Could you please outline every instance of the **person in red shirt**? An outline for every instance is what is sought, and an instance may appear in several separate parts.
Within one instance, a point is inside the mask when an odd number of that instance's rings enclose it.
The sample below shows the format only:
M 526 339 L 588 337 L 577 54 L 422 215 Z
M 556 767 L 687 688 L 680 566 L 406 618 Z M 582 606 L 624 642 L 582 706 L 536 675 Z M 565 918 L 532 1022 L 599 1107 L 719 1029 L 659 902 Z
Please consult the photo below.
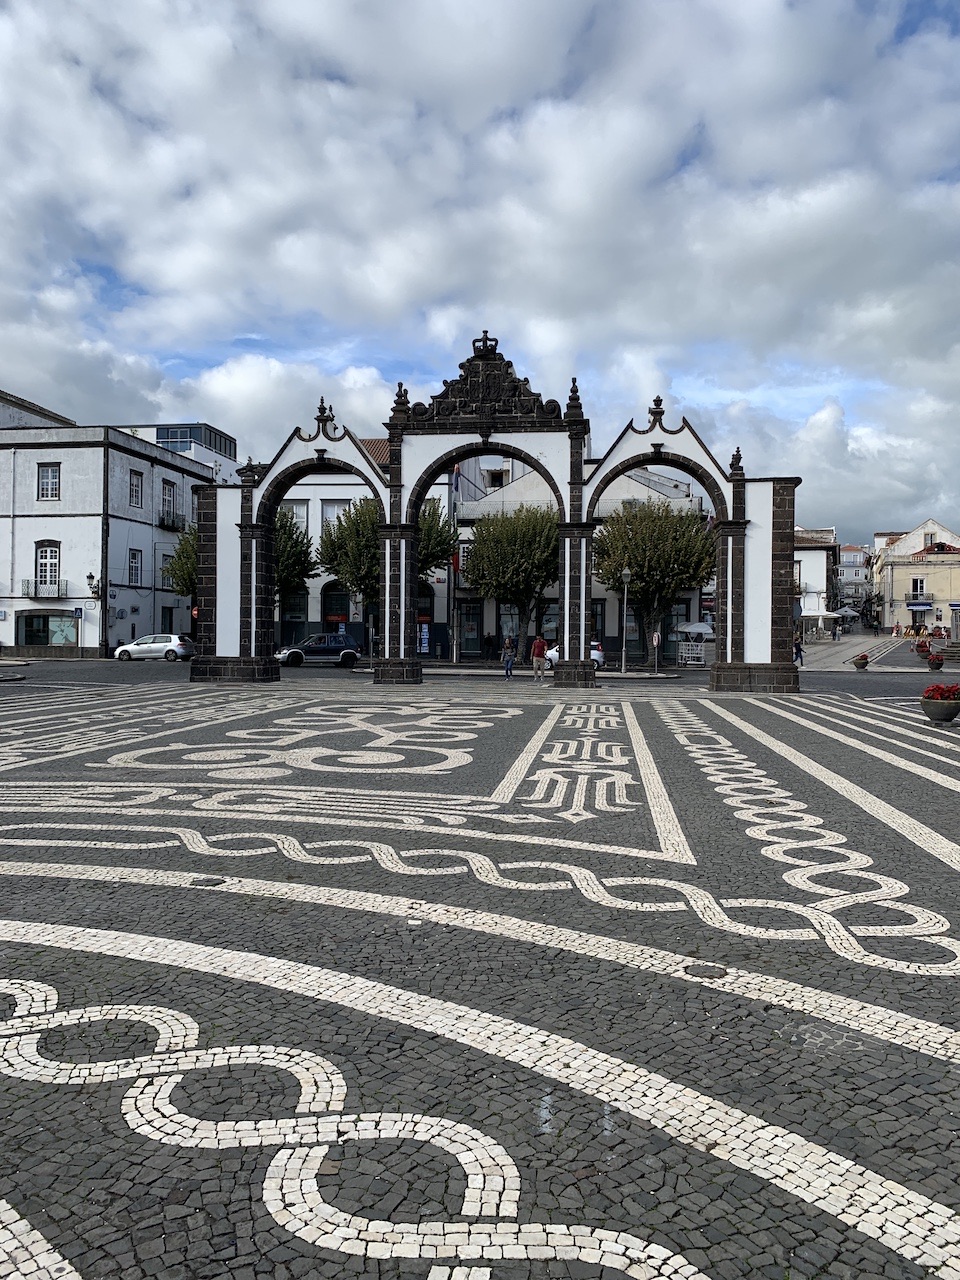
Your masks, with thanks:
M 545 657 L 547 650 L 546 644 L 542 636 L 537 635 L 533 643 L 531 650 L 531 654 L 534 678 L 535 682 L 543 682 L 545 666 Z

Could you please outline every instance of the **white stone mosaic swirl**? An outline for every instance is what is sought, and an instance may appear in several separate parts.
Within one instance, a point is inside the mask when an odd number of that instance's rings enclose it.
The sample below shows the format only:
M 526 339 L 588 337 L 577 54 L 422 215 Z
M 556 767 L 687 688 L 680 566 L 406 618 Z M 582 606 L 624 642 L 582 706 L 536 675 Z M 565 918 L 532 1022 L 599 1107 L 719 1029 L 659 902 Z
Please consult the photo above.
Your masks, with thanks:
M 639 1279 L 707 1280 L 679 1254 L 629 1233 L 561 1224 L 520 1222 L 517 1214 L 522 1181 L 514 1161 L 502 1146 L 475 1128 L 446 1118 L 410 1113 L 343 1113 L 347 1084 L 335 1064 L 310 1051 L 273 1045 L 248 1045 L 198 1048 L 199 1028 L 191 1017 L 166 1007 L 139 1005 L 97 1005 L 58 1011 L 56 989 L 43 983 L 0 981 L 0 992 L 14 999 L 14 1016 L 0 1024 L 0 1072 L 19 1079 L 62 1085 L 87 1085 L 131 1079 L 120 1106 L 124 1121 L 134 1132 L 153 1141 L 177 1147 L 211 1149 L 281 1147 L 270 1163 L 263 1185 L 264 1204 L 279 1225 L 306 1242 L 338 1253 L 459 1262 L 517 1259 L 565 1259 L 594 1262 Z M 461 1164 L 466 1184 L 460 1208 L 462 1221 L 397 1222 L 347 1213 L 322 1198 L 315 1175 L 332 1145 L 379 1141 L 424 1143 L 443 1151 Z M 300 1092 L 294 1115 L 272 1119 L 211 1122 L 178 1109 L 172 1097 L 188 1071 L 227 1069 L 241 1064 L 287 1071 L 296 1078 Z M 143 1023 L 156 1034 L 156 1051 L 150 1055 L 79 1063 L 52 1059 L 40 1053 L 40 1038 L 48 1030 L 114 1020 Z

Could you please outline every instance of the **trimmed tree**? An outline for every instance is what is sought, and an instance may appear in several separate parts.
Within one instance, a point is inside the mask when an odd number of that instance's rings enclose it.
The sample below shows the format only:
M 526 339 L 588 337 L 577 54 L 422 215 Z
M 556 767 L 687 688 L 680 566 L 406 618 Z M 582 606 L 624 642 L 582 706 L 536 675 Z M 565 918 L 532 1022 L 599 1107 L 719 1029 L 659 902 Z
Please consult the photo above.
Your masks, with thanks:
M 380 518 L 378 505 L 373 499 L 361 499 L 339 515 L 336 522 L 327 522 L 322 530 L 318 547 L 318 559 L 322 568 L 336 577 L 350 594 L 362 596 L 368 602 L 376 601 L 380 583 L 381 547 Z M 438 499 L 427 499 L 421 510 L 418 525 L 418 578 L 423 581 L 433 568 L 449 563 L 458 545 L 457 528 L 444 514 Z
M 196 524 L 189 524 L 181 535 L 171 558 L 164 571 L 171 581 L 174 590 L 179 596 L 191 598 L 195 596 L 197 580 L 197 558 L 198 532 Z
M 305 592 L 307 580 L 318 576 L 321 566 L 308 533 L 297 522 L 293 514 L 288 508 L 280 507 L 277 512 L 275 524 L 275 586 L 277 600 L 282 607 L 291 597 Z
M 277 514 L 275 529 L 275 582 L 277 599 L 282 603 L 290 597 L 305 590 L 307 578 L 317 577 L 320 567 L 309 536 L 297 524 L 291 512 L 281 507 Z M 198 533 L 196 524 L 190 524 L 181 535 L 176 548 L 165 571 L 178 595 L 194 598 L 196 592 Z
M 715 542 L 707 523 L 698 512 L 678 511 L 666 502 L 642 502 L 628 505 L 608 516 L 594 539 L 594 575 L 610 592 L 623 593 L 622 570 L 627 567 L 631 573 L 627 596 L 636 616 L 642 619 L 647 654 L 651 651 L 653 631 L 683 592 L 704 586 L 713 574 L 715 563 Z
M 476 522 L 463 576 L 480 594 L 516 608 L 519 620 L 518 648 L 521 656 L 531 617 L 541 605 L 545 591 L 559 580 L 559 517 L 555 509 L 522 505 L 515 512 L 483 516 Z

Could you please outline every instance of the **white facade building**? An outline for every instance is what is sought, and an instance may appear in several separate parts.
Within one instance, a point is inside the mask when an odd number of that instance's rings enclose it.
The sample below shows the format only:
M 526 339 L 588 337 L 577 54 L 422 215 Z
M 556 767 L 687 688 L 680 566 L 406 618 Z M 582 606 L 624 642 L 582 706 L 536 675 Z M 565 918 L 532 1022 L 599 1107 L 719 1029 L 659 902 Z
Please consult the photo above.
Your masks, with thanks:
M 872 555 L 870 547 L 848 544 L 840 547 L 840 555 L 838 572 L 840 604 L 860 613 L 872 595 L 872 584 L 870 570 Z
M 192 513 L 192 486 L 214 480 L 213 467 L 145 438 L 163 428 L 85 426 L 0 391 L 0 651 L 25 656 L 106 656 L 117 645 L 151 633 L 191 631 L 190 599 L 177 596 L 163 572 Z
M 898 626 L 905 630 L 923 627 L 945 631 L 953 639 L 960 639 L 960 534 L 931 517 L 909 532 L 879 532 L 874 535 L 873 583 L 877 613 L 882 627 L 888 631 Z
M 795 597 L 799 606 L 795 618 L 795 623 L 805 639 L 812 639 L 831 632 L 836 616 L 836 606 L 840 603 L 837 572 L 839 561 L 839 546 L 835 528 L 807 529 L 797 526 L 794 531 L 794 563 Z

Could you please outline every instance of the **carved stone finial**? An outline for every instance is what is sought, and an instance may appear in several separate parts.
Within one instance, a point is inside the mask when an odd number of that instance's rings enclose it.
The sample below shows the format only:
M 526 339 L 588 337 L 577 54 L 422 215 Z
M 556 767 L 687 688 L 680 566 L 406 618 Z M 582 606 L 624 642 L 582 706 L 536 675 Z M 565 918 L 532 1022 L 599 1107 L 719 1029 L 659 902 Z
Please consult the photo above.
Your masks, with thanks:
M 321 396 L 317 414 L 314 418 L 319 430 L 322 430 L 325 424 L 333 421 L 334 417 L 334 412 L 332 404 L 328 408 L 323 397 Z
M 298 437 L 305 442 L 310 443 L 316 440 L 322 435 L 329 440 L 338 440 L 344 437 L 346 429 L 341 427 L 338 434 L 337 427 L 334 420 L 334 410 L 332 404 L 327 406 L 322 396 L 315 417 L 316 431 L 310 435 L 306 435 L 301 428 L 296 429 Z
M 475 356 L 488 358 L 497 353 L 498 343 L 498 339 L 489 337 L 487 330 L 483 330 L 481 338 L 477 338 L 473 340 L 473 351 Z
M 662 426 L 664 413 L 662 397 L 658 396 L 654 397 L 653 403 L 648 412 L 650 427 Z
M 396 394 L 393 407 L 394 411 L 409 409 L 409 394 L 402 382 L 398 382 Z
M 572 378 L 566 409 L 565 417 L 570 418 L 580 418 L 583 416 L 582 409 L 582 405 L 580 397 L 576 377 Z
M 741 451 L 738 446 L 731 458 L 730 465 L 730 471 L 743 471 Z

